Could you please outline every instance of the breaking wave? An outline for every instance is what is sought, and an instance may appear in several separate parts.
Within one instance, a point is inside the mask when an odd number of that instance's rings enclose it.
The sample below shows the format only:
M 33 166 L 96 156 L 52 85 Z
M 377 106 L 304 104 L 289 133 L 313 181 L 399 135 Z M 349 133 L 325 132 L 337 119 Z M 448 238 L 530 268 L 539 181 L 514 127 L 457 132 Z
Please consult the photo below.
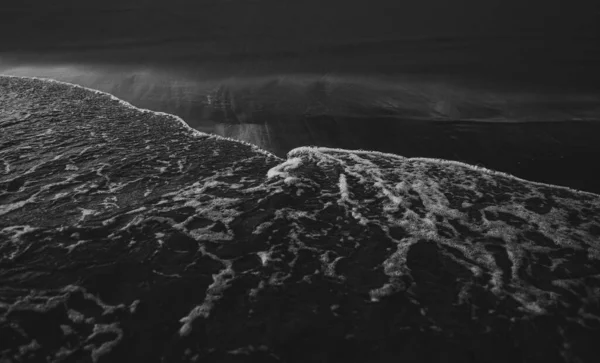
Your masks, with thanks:
M 318 353 L 338 354 L 341 346 L 349 356 L 369 356 L 380 342 L 417 350 L 420 355 L 429 354 L 431 343 L 462 338 L 449 352 L 450 360 L 481 359 L 469 346 L 474 339 L 508 361 L 527 355 L 541 361 L 559 357 L 575 363 L 587 354 L 600 336 L 600 196 L 563 187 L 527 181 L 514 176 L 453 161 L 405 157 L 377 152 L 307 147 L 293 149 L 283 160 L 257 146 L 192 130 L 182 119 L 168 114 L 139 109 L 106 93 L 49 80 L 0 76 L 0 161 L 0 326 L 3 335 L 2 358 L 17 361 L 43 359 L 54 362 L 67 360 L 224 361 L 234 356 L 244 361 L 306 361 Z M 544 330 L 532 344 L 530 328 Z M 288 349 L 299 339 L 307 349 Z

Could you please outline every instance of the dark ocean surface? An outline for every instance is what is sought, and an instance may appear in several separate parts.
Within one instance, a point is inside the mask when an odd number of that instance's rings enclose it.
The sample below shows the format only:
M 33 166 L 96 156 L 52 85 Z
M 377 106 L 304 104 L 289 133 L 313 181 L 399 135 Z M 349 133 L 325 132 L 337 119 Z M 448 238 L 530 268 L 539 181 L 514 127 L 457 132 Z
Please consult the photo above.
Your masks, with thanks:
M 146 0 L 62 1 L 23 0 L 0 3 L 0 74 L 20 77 L 0 77 L 0 362 L 574 362 L 596 362 L 600 332 L 600 141 L 600 8 L 595 2 L 555 0 L 353 1 L 329 0 Z M 90 88 L 26 77 L 44 77 Z
M 475 0 L 404 2 L 378 0 L 373 2 L 323 1 L 160 0 L 83 2 L 63 1 L 51 4 L 37 0 L 0 5 L 0 73 L 51 78 L 106 91 L 137 106 L 178 115 L 195 129 L 251 142 L 282 157 L 295 147 L 310 145 L 384 151 L 410 157 L 419 156 L 458 160 L 507 172 L 529 179 L 600 192 L 594 175 L 600 174 L 598 142 L 600 113 L 600 10 L 594 2 Z
M 523 180 L 506 174 L 453 161 L 326 148 L 299 147 L 282 159 L 253 145 L 195 131 L 177 117 L 136 108 L 112 96 L 67 84 L 24 78 L 0 77 L 0 358 L 5 362 L 395 362 L 402 360 L 425 362 L 595 362 L 600 329 L 600 195 Z
M 596 139 L 600 132 L 598 94 L 587 92 L 564 93 L 501 88 L 487 89 L 457 82 L 426 80 L 422 77 L 289 74 L 217 78 L 203 77 L 190 71 L 124 66 L 76 65 L 37 66 L 33 65 L 8 66 L 4 63 L 3 73 L 24 76 L 38 76 L 67 81 L 111 93 L 137 106 L 178 115 L 196 129 L 253 143 L 282 157 L 293 148 L 309 145 L 382 151 L 409 157 L 430 157 L 461 161 L 510 173 L 525 178 L 600 193 L 596 175 L 600 175 L 600 164 L 592 161 L 600 159 L 600 147 Z

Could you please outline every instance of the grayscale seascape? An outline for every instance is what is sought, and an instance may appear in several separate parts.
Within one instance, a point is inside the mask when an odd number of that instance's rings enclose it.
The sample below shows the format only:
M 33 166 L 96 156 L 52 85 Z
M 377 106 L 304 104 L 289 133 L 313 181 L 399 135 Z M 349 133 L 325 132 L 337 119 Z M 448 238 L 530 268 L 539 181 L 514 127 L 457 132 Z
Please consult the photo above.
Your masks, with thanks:
M 0 254 L 0 362 L 596 362 L 600 337 L 600 122 L 600 41 L 598 28 L 600 14 L 592 4 L 572 5 L 556 0 L 519 5 L 514 1 L 427 1 L 417 4 L 379 0 L 368 6 L 359 1 L 215 1 L 162 0 L 47 3 L 33 0 L 0 7 Z

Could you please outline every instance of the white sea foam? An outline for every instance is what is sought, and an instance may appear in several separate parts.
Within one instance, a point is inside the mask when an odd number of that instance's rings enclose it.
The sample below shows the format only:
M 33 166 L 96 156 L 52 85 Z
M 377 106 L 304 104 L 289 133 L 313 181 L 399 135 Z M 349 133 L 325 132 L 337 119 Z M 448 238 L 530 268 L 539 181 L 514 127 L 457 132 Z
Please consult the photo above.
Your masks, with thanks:
M 298 168 L 301 164 L 302 160 L 301 158 L 290 158 L 284 162 L 279 164 L 271 169 L 267 172 L 267 178 L 271 179 L 276 176 L 285 178 L 289 177 L 288 171 Z
M 207 137 L 219 140 L 226 140 L 246 145 L 252 148 L 252 150 L 273 158 L 281 160 L 280 158 L 266 150 L 262 149 L 256 145 L 243 141 L 217 135 L 202 132 L 191 127 L 181 118 L 177 116 L 163 112 L 146 109 L 137 107 L 109 93 L 90 88 L 75 84 L 48 78 L 39 77 L 19 76 L 0 74 L 0 77 L 37 80 L 59 84 L 81 89 L 92 92 L 99 95 L 106 96 L 118 102 L 123 106 L 143 113 L 150 113 L 159 116 L 163 116 L 168 119 L 178 122 L 193 135 L 199 137 Z
M 328 170 L 340 170 L 337 182 L 338 203 L 347 208 L 360 224 L 373 223 L 389 233 L 391 226 L 400 226 L 408 235 L 395 241 L 398 248 L 383 263 L 384 270 L 390 279 L 388 283 L 371 291 L 373 302 L 395 293 L 402 288 L 397 278 L 411 273 L 407 266 L 407 254 L 414 244 L 424 241 L 450 247 L 463 253 L 469 260 L 478 262 L 479 266 L 473 266 L 471 262 L 453 259 L 467 269 L 480 271 L 482 266 L 490 275 L 489 286 L 491 292 L 499 296 L 511 295 L 522 305 L 523 310 L 533 314 L 543 314 L 546 308 L 556 303 L 556 297 L 542 292 L 518 275 L 531 254 L 545 248 L 532 241 L 523 238 L 522 233 L 532 228 L 540 238 L 548 238 L 562 247 L 588 250 L 589 259 L 595 259 L 600 252 L 600 247 L 591 235 L 578 233 L 579 229 L 568 225 L 568 211 L 581 209 L 584 203 L 599 207 L 598 195 L 559 186 L 527 181 L 508 174 L 462 163 L 436 159 L 412 158 L 372 151 L 309 147 L 301 147 L 288 152 L 289 159 L 304 158 Z M 491 185 L 497 185 L 498 178 L 506 178 L 524 189 L 519 193 L 516 189 L 507 192 L 512 196 L 507 201 L 481 206 L 481 222 L 473 221 L 465 212 L 451 208 L 446 194 L 454 190 L 470 190 L 476 195 L 487 192 L 484 186 L 475 188 L 473 184 L 475 180 L 483 179 Z M 553 196 L 557 207 L 541 214 L 525 208 L 519 201 L 525 198 L 537 197 L 547 199 L 536 187 L 546 187 L 556 190 L 566 190 L 571 196 Z M 404 209 L 403 217 L 394 216 L 392 205 L 381 208 L 385 212 L 370 213 L 372 200 L 365 197 L 365 193 L 375 193 L 380 198 L 384 198 Z M 510 263 L 510 271 L 504 271 L 495 255 L 486 248 L 486 237 L 503 248 Z M 504 220 L 487 220 L 484 213 L 501 214 L 523 221 L 527 227 L 518 227 Z M 428 175 L 427 171 L 434 166 L 447 175 L 438 179 Z M 474 240 L 460 228 L 460 224 L 485 240 Z M 446 237 L 440 233 L 441 226 L 454 232 L 457 237 Z M 424 210 L 419 211 L 412 202 L 416 195 Z M 517 289 L 517 293 L 509 293 L 506 283 Z M 465 169 L 476 173 L 465 174 Z M 382 168 L 378 163 L 383 162 L 386 167 Z M 578 239 L 573 239 L 574 234 L 579 234 Z M 397 178 L 404 179 L 398 183 Z M 353 179 L 351 184 L 348 175 Z
M 563 186 L 550 184 L 523 179 L 513 175 L 506 173 L 485 168 L 486 167 L 477 166 L 457 161 L 441 159 L 416 157 L 409 158 L 395 154 L 360 149 L 354 150 L 335 148 L 308 146 L 291 149 L 287 154 L 287 158 L 296 158 L 304 154 L 324 152 L 335 152 L 349 154 L 381 156 L 391 158 L 396 158 L 402 160 L 421 161 L 446 165 L 453 165 L 463 167 L 495 176 L 502 176 L 514 180 L 530 183 L 535 185 L 561 189 L 570 191 L 575 193 L 596 196 L 600 196 L 600 195 L 591 192 L 583 191 Z
M 368 294 L 354 295 L 375 304 L 404 290 L 411 300 L 411 277 L 418 280 L 409 256 L 413 248 L 425 247 L 461 266 L 466 277 L 460 279 L 454 301 L 468 305 L 473 288 L 484 288 L 500 299 L 512 297 L 525 315 L 532 316 L 546 313 L 562 301 L 558 297 L 536 287 L 532 280 L 519 275 L 531 264 L 531 255 L 553 249 L 523 237 L 523 232 L 535 231 L 538 237 L 551 239 L 559 248 L 587 249 L 590 259 L 600 259 L 600 247 L 591 234 L 579 233 L 568 221 L 568 211 L 582 210 L 586 202 L 594 208 L 600 207 L 599 196 L 562 187 L 526 181 L 510 175 L 462 163 L 436 159 L 410 158 L 373 151 L 304 147 L 291 150 L 287 160 L 269 158 L 269 166 L 281 161 L 265 173 L 256 171 L 249 158 L 208 170 L 201 177 L 162 189 L 157 180 L 170 184 L 173 180 L 163 174 L 158 178 L 120 178 L 111 172 L 129 159 L 121 154 L 117 162 L 93 163 L 93 169 L 79 162 L 80 170 L 99 180 L 79 183 L 70 193 L 90 197 L 91 202 L 71 211 L 73 224 L 54 227 L 21 226 L 0 229 L 0 236 L 13 241 L 4 245 L 3 255 L 12 259 L 31 245 L 27 233 L 67 232 L 69 236 L 56 242 L 58 246 L 76 254 L 86 247 L 85 232 L 68 232 L 70 228 L 83 229 L 100 224 L 113 232 L 107 238 L 110 242 L 129 244 L 129 250 L 156 245 L 153 256 L 172 248 L 171 242 L 178 240 L 190 241 L 195 261 L 150 269 L 157 279 L 186 279 L 201 257 L 216 263 L 211 282 L 205 281 L 204 294 L 179 313 L 181 336 L 190 335 L 195 319 L 218 318 L 220 301 L 238 293 L 236 282 L 252 275 L 260 278 L 245 291 L 252 301 L 259 299 L 264 290 L 294 288 L 295 284 L 312 284 L 326 276 L 331 283 L 350 284 L 345 291 L 354 289 L 352 273 L 343 272 L 349 267 L 361 269 L 367 262 L 352 263 L 361 248 L 367 253 L 382 246 L 385 250 L 364 273 L 383 272 L 387 279 L 369 288 Z M 118 336 L 109 343 L 89 343 L 85 348 L 93 360 L 100 359 L 122 339 L 118 324 L 104 321 L 116 309 L 135 310 L 136 302 L 127 307 L 107 306 L 89 293 L 84 296 L 101 307 L 102 317 L 71 309 L 66 311 L 63 332 L 77 329 L 78 324 L 86 324 L 90 339 L 106 331 Z M 256 249 L 247 251 L 257 260 L 251 272 L 236 270 L 239 256 L 220 257 L 232 253 L 221 247 L 240 242 L 238 237 L 261 241 Z M 74 179 L 63 167 L 65 160 L 75 158 L 67 152 L 58 159 L 61 164 L 59 179 L 40 188 L 50 195 L 37 197 L 40 204 L 70 196 L 61 191 Z M 523 206 L 521 197 L 545 197 L 536 185 L 569 191 L 552 198 L 556 206 L 546 213 L 538 213 Z M 63 306 L 67 292 L 82 291 L 72 286 L 42 306 L 22 298 L 23 305 L 0 302 L 0 309 L 46 309 Z M 173 150 L 168 150 L 147 166 L 148 174 L 157 175 L 155 166 L 164 167 L 164 171 L 185 170 Z M 499 186 L 501 178 L 510 178 L 507 202 L 482 203 L 477 200 L 490 190 L 484 185 Z M 598 290 L 585 290 L 588 295 L 576 318 L 583 322 L 598 318 L 588 308 L 597 302 Z M 552 282 L 579 295 L 581 279 Z M 496 243 L 512 265 L 508 268 L 486 247 Z M 551 257 L 551 272 L 564 273 L 565 258 Z M 525 227 L 516 226 L 494 217 L 503 213 L 523 221 Z M 274 207 L 269 199 L 287 193 L 291 203 Z M 480 218 L 474 221 L 464 209 L 474 206 Z M 301 198 L 295 198 L 288 187 L 293 184 Z M 182 147 L 187 151 L 205 140 L 201 140 Z M 431 311 L 421 306 L 422 315 L 430 319 Z M 40 168 L 43 163 L 37 162 L 24 168 Z M 130 234 L 138 229 L 145 232 L 141 237 Z M 586 228 L 597 221 L 586 217 Z M 48 237 L 47 249 L 57 247 Z M 222 149 L 213 151 L 217 160 Z M 110 135 L 105 135 L 107 144 L 110 148 Z M 487 279 L 482 283 L 474 283 L 474 279 Z M 55 354 L 69 355 L 65 349 Z M 176 254 L 187 253 L 177 247 Z M 183 234 L 186 238 L 171 238 Z

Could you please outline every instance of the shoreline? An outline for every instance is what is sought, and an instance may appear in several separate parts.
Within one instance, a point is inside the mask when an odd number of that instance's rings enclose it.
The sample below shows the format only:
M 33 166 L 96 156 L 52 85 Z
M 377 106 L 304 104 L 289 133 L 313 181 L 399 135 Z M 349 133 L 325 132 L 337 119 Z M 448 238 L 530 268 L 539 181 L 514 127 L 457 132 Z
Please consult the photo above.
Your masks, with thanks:
M 384 155 L 409 160 L 417 160 L 455 164 L 496 175 L 512 178 L 520 181 L 524 181 L 538 185 L 560 188 L 583 194 L 600 195 L 592 191 L 575 188 L 565 185 L 555 184 L 524 178 L 511 173 L 458 160 L 421 156 L 408 156 L 376 150 L 371 150 L 339 148 L 332 148 L 324 146 L 310 146 L 302 145 L 297 146 L 286 152 L 286 156 L 288 159 L 293 155 L 300 152 L 309 150 L 322 151 L 340 151 L 352 153 L 370 153 L 376 155 Z M 267 150 L 261 148 L 255 144 L 241 140 L 238 138 L 227 137 L 209 133 L 202 132 L 193 128 L 182 118 L 172 114 L 137 107 L 109 93 L 67 82 L 60 81 L 49 78 L 16 76 L 0 74 L 0 77 L 13 78 L 29 80 L 35 80 L 52 83 L 56 83 L 81 89 L 105 96 L 117 101 L 123 106 L 144 113 L 151 113 L 162 116 L 180 123 L 195 136 L 222 139 L 240 143 L 249 146 L 254 150 L 274 158 L 284 161 L 285 159 L 278 156 Z M 524 126 L 518 123 L 516 124 L 495 124 L 496 127 Z M 474 126 L 482 126 L 477 123 L 472 123 L 464 121 L 456 121 L 460 124 Z M 450 126 L 443 123 L 434 121 L 429 124 L 438 124 L 438 126 Z M 596 126 L 600 130 L 600 121 Z M 416 123 L 426 123 L 426 122 L 420 121 Z

